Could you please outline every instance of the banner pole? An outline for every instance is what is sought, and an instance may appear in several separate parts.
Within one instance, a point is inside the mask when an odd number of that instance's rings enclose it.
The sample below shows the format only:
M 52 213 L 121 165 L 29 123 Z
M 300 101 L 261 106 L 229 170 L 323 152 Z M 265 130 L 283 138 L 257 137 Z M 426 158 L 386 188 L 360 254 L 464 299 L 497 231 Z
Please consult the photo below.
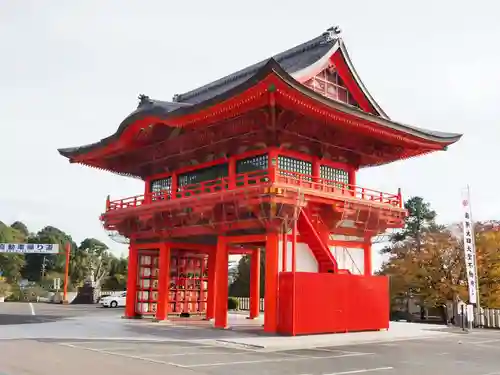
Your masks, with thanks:
M 69 270 L 69 265 L 70 253 L 71 243 L 67 242 L 65 246 L 65 257 L 66 255 L 65 264 L 64 284 L 63 293 L 63 304 L 68 304 L 67 292 L 68 290 Z

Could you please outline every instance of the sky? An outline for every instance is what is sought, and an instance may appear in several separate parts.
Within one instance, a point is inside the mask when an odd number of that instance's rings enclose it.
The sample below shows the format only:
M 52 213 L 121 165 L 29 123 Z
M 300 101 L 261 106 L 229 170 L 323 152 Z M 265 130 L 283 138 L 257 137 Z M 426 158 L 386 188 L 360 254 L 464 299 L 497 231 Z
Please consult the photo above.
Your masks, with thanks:
M 328 1 L 221 1 L 73 0 L 0 0 L 0 153 L 2 182 L 0 186 L 0 220 L 7 223 L 21 219 L 34 232 L 50 224 L 70 233 L 77 242 L 89 236 L 101 239 L 119 254 L 126 248 L 108 239 L 98 219 L 105 207 L 105 199 L 108 194 L 114 199 L 142 194 L 143 182 L 72 164 L 56 152 L 59 148 L 93 143 L 115 132 L 119 124 L 137 105 L 137 96 L 142 93 L 156 99 L 170 100 L 174 94 L 190 90 L 320 35 L 330 26 L 340 25 L 343 37 L 357 71 L 371 94 L 392 119 L 424 128 L 465 134 L 461 140 L 447 151 L 358 172 L 357 185 L 392 193 L 401 188 L 404 197 L 422 196 L 431 203 L 443 224 L 461 220 L 461 190 L 470 184 L 474 220 L 500 219 L 497 188 L 500 178 L 493 167 L 499 146 L 500 90 L 500 23 L 496 20 L 500 6 L 493 1 L 477 0 L 473 2 L 453 0 L 406 2 L 394 0 Z

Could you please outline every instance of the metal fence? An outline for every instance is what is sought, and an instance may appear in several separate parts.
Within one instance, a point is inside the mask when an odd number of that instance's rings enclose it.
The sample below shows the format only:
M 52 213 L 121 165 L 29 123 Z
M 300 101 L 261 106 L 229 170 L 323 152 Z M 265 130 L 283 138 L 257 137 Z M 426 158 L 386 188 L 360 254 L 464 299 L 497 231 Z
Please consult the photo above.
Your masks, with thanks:
M 476 308 L 474 310 L 474 327 L 493 328 L 500 329 L 500 309 Z
M 248 297 L 233 297 L 236 298 L 239 302 L 239 310 L 248 311 L 249 311 L 250 307 L 250 298 Z M 262 313 L 264 310 L 264 298 L 260 298 L 259 305 L 259 309 Z

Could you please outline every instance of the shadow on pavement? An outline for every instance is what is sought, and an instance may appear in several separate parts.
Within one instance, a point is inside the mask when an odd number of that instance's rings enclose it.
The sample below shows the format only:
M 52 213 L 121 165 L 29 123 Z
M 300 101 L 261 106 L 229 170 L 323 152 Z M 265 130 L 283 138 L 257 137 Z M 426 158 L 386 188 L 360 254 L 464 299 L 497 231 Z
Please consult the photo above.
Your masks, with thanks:
M 0 314 L 0 325 L 8 325 L 27 324 L 40 323 L 53 322 L 66 318 L 63 316 L 47 315 L 39 316 L 27 315 L 5 314 Z

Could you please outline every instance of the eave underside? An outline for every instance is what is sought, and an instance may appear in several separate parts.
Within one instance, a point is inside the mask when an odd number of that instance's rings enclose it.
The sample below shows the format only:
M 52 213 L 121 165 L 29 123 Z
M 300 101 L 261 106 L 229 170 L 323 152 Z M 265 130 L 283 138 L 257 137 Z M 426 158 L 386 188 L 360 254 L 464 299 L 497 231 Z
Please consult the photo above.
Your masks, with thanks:
M 149 141 L 144 141 L 120 153 L 93 160 L 88 160 L 84 163 L 96 167 L 142 178 L 200 164 L 250 151 L 273 147 L 305 153 L 312 156 L 345 163 L 360 168 L 385 164 L 395 160 L 404 159 L 436 150 L 436 148 L 409 145 L 402 142 L 398 145 L 360 132 L 356 133 L 340 126 L 332 126 L 327 121 L 323 121 L 276 106 L 271 110 L 267 108 L 256 109 L 245 114 L 206 126 L 200 129 L 194 127 L 181 129 L 163 125 L 153 126 Z
M 459 139 L 460 135 L 434 132 L 403 125 L 374 116 L 342 103 L 328 99 L 301 85 L 280 68 L 278 64 L 271 61 L 251 79 L 216 98 L 191 106 L 182 106 L 172 111 L 153 104 L 143 111 L 136 111 L 121 124 L 114 141 L 111 136 L 99 144 L 81 148 L 59 151 L 71 161 L 121 173 L 144 177 L 156 172 L 176 169 L 184 163 L 198 163 L 203 160 L 236 154 L 242 148 L 281 146 L 289 144 L 291 148 L 307 148 L 312 155 L 346 159 L 351 163 L 359 167 L 378 165 L 442 149 Z

